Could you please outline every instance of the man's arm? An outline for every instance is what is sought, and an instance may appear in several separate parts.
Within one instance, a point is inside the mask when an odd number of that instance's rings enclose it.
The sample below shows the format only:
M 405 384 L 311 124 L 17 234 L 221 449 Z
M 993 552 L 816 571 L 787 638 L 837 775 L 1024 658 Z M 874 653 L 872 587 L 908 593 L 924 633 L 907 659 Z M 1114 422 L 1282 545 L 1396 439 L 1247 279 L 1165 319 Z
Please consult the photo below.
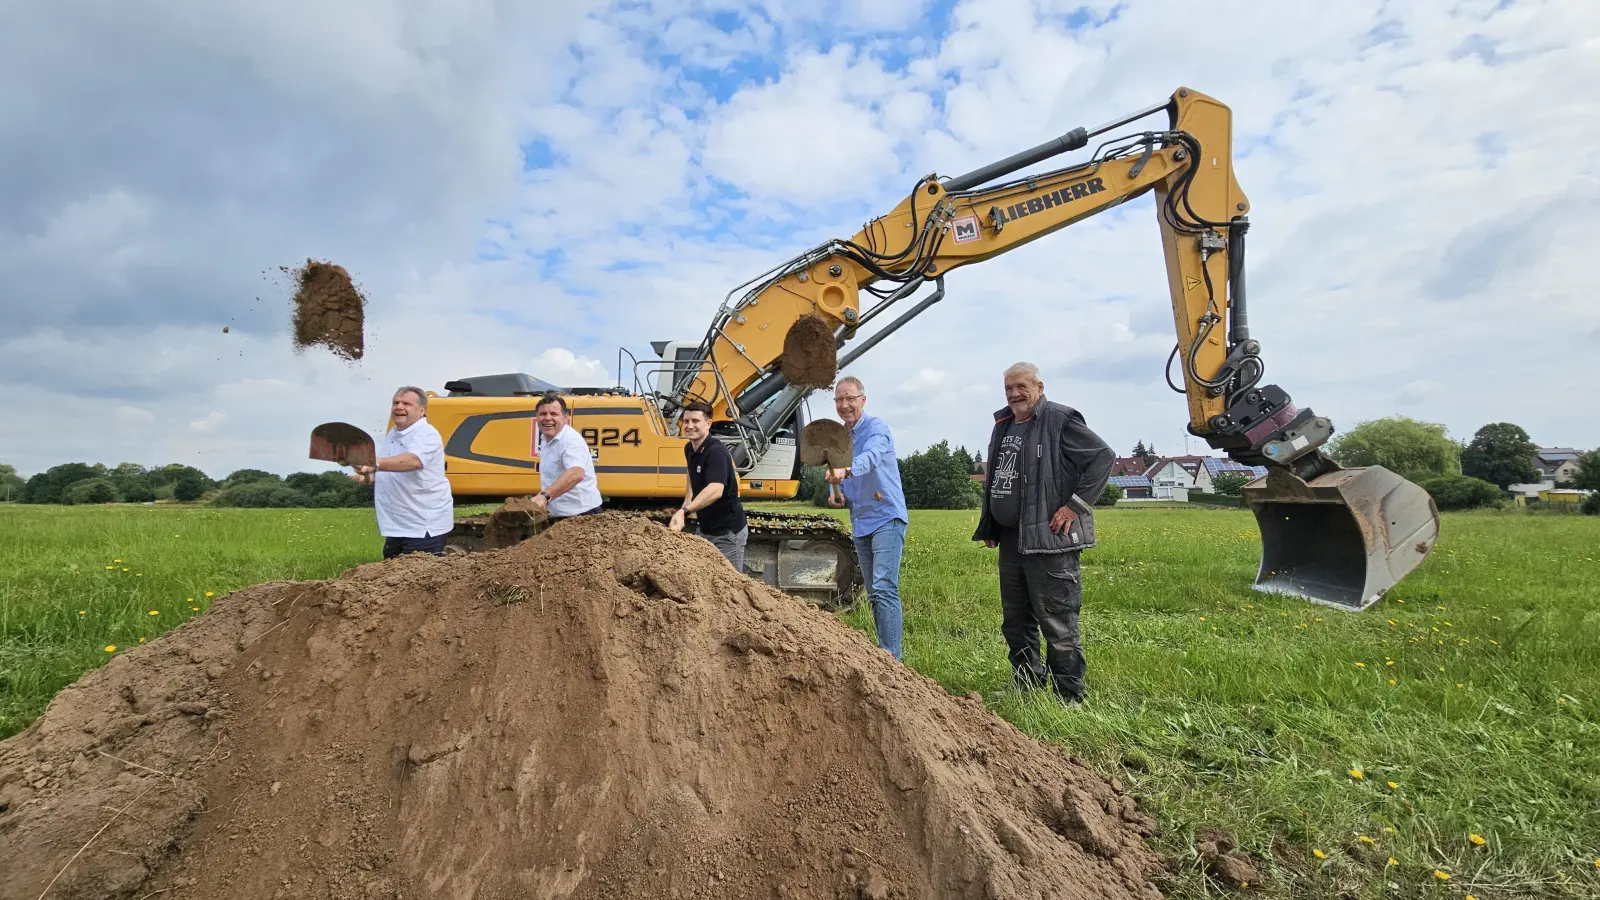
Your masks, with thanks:
M 1080 413 L 1074 411 L 1067 419 L 1060 436 L 1061 461 L 1065 470 L 1076 473 L 1073 491 L 1062 498 L 1062 504 L 1051 518 L 1050 526 L 1054 532 L 1063 533 L 1079 515 L 1089 513 L 1108 482 L 1115 459 L 1115 453 L 1096 433 L 1089 429 Z
M 580 466 L 574 466 L 564 471 L 552 484 L 550 488 L 544 491 L 546 497 L 552 500 L 568 492 L 577 486 L 582 480 L 586 471 Z

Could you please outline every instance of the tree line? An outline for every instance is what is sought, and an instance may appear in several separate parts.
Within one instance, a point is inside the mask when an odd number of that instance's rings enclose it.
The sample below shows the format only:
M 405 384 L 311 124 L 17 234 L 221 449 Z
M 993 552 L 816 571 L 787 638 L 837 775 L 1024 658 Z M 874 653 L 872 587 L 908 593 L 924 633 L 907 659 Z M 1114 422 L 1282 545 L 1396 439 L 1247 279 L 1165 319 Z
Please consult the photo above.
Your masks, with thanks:
M 1380 465 L 1425 488 L 1441 510 L 1500 506 L 1510 485 L 1541 482 L 1542 476 L 1536 464 L 1537 446 L 1523 427 L 1510 423 L 1490 423 L 1480 428 L 1466 445 L 1450 437 L 1445 426 L 1398 416 L 1362 422 L 1328 444 L 1328 455 L 1347 467 Z M 1595 490 L 1581 505 L 1584 513 L 1600 514 L 1600 448 L 1582 453 L 1573 479 L 1556 483 L 1556 487 Z
M 961 446 L 951 449 L 948 441 L 941 441 L 925 449 L 898 458 L 897 462 L 907 506 L 912 509 L 975 509 L 981 506 L 983 483 L 971 476 L 984 474 L 984 464 L 981 452 L 974 453 Z M 829 489 L 820 467 L 804 467 L 796 500 L 812 502 L 815 506 L 826 507 Z M 1110 506 L 1123 497 L 1122 489 L 1109 484 L 1098 505 Z
M 66 463 L 23 480 L 11 465 L 0 464 L 0 499 L 29 504 L 68 504 L 143 503 L 165 500 L 188 502 L 207 500 L 214 505 L 238 507 L 360 507 L 372 505 L 372 487 L 358 485 L 341 472 L 297 473 L 284 477 L 258 469 L 240 469 L 218 481 L 199 469 L 179 464 L 149 468 L 130 462 L 108 468 L 102 464 Z

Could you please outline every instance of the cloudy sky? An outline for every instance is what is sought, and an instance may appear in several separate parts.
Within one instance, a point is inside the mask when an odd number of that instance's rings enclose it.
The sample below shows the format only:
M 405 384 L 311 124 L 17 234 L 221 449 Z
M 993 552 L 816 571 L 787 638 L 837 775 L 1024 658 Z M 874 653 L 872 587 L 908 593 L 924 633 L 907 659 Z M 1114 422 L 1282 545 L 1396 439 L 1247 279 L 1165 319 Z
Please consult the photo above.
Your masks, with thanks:
M 1273 380 L 1340 426 L 1396 413 L 1444 423 L 1463 440 L 1486 421 L 1516 421 L 1544 445 L 1600 446 L 1600 303 L 1581 259 L 1600 243 L 1600 4 L 1587 0 L 1057 3 L 1050 0 L 670 0 L 618 3 L 462 0 L 55 1 L 0 8 L 0 384 L 8 401 L 0 457 L 27 474 L 67 460 L 194 464 L 217 476 L 247 465 L 282 472 L 328 467 L 303 459 L 310 427 L 337 418 L 379 429 L 394 386 L 519 369 L 558 383 L 614 383 L 619 346 L 645 356 L 650 340 L 699 337 L 728 289 L 828 237 L 848 237 L 930 171 L 951 176 L 1069 130 L 1157 102 L 1188 85 L 1233 107 L 1238 176 L 1251 201 L 1250 316 Z M 1025 358 L 1042 366 L 1049 395 L 1075 406 L 1124 454 L 1141 438 L 1167 454 L 1184 451 L 1185 404 L 1161 380 L 1173 330 L 1154 208 L 1148 197 L 948 278 L 948 298 L 852 367 L 905 451 L 942 439 L 981 446 L 1005 365 Z M 316 257 L 349 267 L 369 297 L 368 356 L 356 364 L 290 346 L 288 267 Z

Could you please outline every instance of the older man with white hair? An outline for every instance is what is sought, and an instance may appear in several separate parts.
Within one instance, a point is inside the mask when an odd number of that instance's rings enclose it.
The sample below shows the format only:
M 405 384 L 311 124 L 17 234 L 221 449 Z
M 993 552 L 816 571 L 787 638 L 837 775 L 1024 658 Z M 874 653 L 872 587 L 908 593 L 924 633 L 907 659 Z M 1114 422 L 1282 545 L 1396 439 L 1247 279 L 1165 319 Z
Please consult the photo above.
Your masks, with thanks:
M 420 387 L 404 386 L 393 395 L 390 416 L 394 424 L 378 447 L 376 465 L 357 467 L 357 481 L 374 486 L 374 504 L 380 533 L 385 539 L 382 557 L 389 559 L 405 553 L 420 552 L 441 555 L 453 526 L 453 496 L 444 471 L 444 448 L 440 434 L 426 419 L 427 395 Z
M 1086 694 L 1086 666 L 1078 627 L 1082 595 L 1079 553 L 1096 544 L 1092 508 L 1108 482 L 1115 455 L 1106 442 L 1089 429 L 1078 410 L 1044 399 L 1044 386 L 1036 365 L 1024 362 L 1013 365 L 1003 373 L 1007 407 L 997 412 L 989 448 L 989 465 L 978 526 L 973 539 L 998 548 L 1002 625 L 1016 682 L 1023 688 L 1049 686 L 1067 703 L 1082 702 Z M 1047 667 L 1040 661 L 1039 638 L 1043 634 Z

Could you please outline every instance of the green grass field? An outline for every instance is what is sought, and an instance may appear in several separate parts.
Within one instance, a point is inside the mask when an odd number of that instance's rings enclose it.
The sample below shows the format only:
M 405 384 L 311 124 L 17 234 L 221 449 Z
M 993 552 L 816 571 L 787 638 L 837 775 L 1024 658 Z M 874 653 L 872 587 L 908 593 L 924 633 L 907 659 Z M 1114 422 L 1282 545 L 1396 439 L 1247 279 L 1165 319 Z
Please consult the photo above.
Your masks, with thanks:
M 1245 511 L 1115 509 L 1100 513 L 1101 546 L 1085 554 L 1084 634 L 1090 670 L 1091 702 L 1069 710 L 1040 695 L 1009 696 L 993 708 L 1028 733 L 1059 744 L 1122 781 L 1163 820 L 1162 849 L 1183 856 L 1197 826 L 1234 831 L 1245 850 L 1272 862 L 1258 897 L 1600 897 L 1600 603 L 1600 519 L 1499 514 L 1448 515 L 1438 548 L 1426 565 L 1367 613 L 1350 614 L 1250 591 L 1259 549 L 1254 519 Z M 0 508 L 0 738 L 24 729 L 58 689 L 111 656 L 204 611 L 213 597 L 263 580 L 325 578 L 380 555 L 370 510 L 226 510 L 202 508 Z M 970 542 L 971 512 L 916 512 L 905 560 L 906 662 L 959 694 L 1002 690 L 1008 681 L 992 552 Z M 1201 898 L 1219 893 L 1190 859 L 1170 895 Z M 870 630 L 865 607 L 843 618 Z

